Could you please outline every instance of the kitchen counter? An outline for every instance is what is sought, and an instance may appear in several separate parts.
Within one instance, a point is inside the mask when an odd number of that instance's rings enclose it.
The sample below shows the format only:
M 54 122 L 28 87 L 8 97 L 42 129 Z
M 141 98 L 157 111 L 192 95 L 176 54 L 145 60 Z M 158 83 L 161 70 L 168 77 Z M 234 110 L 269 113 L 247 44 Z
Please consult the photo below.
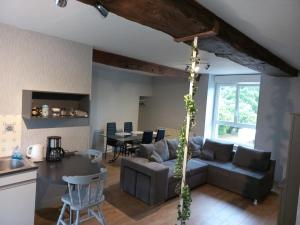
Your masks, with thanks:
M 36 185 L 37 171 L 38 167 L 32 164 L 29 160 L 25 159 L 19 160 L 8 157 L 0 157 L 0 197 L 1 201 L 0 208 L 0 224 L 11 225 L 21 224 L 24 225 L 34 225 L 34 219 L 36 191 Z
M 11 157 L 0 157 L 0 178 L 3 176 L 16 174 L 18 173 L 25 172 L 38 169 L 38 166 L 31 163 L 28 159 L 24 158 L 21 160 L 15 159 L 11 159 Z

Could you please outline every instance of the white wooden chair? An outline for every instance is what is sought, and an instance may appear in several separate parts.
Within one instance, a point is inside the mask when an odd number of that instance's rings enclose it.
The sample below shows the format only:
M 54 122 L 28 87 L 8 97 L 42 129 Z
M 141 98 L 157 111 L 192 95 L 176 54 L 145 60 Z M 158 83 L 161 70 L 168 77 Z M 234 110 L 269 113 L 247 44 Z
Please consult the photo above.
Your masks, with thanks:
M 68 193 L 64 194 L 61 199 L 63 203 L 60 215 L 57 222 L 57 225 L 63 224 L 64 225 L 71 224 L 77 225 L 84 221 L 88 220 L 95 217 L 100 224 L 105 225 L 105 219 L 100 207 L 101 204 L 104 200 L 103 190 L 107 174 L 107 170 L 102 167 L 100 173 L 84 176 L 64 176 L 63 180 L 68 183 Z M 64 216 L 67 205 L 70 209 L 68 223 L 64 220 Z M 87 216 L 84 218 L 80 218 L 80 211 L 87 210 Z M 75 223 L 72 223 L 72 215 L 74 210 L 76 213 L 76 218 Z

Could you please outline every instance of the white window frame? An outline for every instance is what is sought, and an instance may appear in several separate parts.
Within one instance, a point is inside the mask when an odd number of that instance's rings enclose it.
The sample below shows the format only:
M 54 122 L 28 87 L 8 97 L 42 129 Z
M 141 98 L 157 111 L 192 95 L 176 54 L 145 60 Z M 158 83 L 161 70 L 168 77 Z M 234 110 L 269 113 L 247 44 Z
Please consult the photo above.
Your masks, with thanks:
M 217 125 L 226 125 L 235 127 L 240 128 L 245 128 L 256 129 L 256 123 L 255 125 L 238 123 L 239 119 L 239 103 L 240 87 L 245 86 L 260 86 L 260 75 L 234 75 L 230 76 L 226 75 L 227 76 L 215 76 L 215 93 L 213 111 L 212 132 L 211 134 L 213 139 L 222 141 L 223 142 L 230 142 L 223 139 L 218 138 L 216 133 L 217 131 L 216 129 Z M 218 107 L 220 90 L 220 86 L 236 86 L 236 98 L 235 111 L 234 120 L 233 122 L 221 121 L 218 120 Z M 235 142 L 234 144 L 248 146 L 250 146 L 245 143 L 239 142 Z M 251 146 L 249 147 L 255 147 L 253 146 L 249 145 Z

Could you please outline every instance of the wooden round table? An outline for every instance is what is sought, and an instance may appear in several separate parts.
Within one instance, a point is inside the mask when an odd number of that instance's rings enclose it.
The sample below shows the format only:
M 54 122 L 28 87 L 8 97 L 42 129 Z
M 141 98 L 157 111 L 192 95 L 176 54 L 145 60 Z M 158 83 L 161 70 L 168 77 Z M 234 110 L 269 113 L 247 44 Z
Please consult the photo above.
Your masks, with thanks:
M 51 162 L 43 161 L 34 164 L 39 167 L 37 173 L 37 194 L 36 198 L 37 208 L 42 208 L 46 206 L 50 206 L 55 203 L 59 203 L 62 195 L 66 190 L 66 185 L 67 183 L 62 180 L 62 176 L 81 176 L 95 174 L 100 172 L 100 169 L 105 167 L 102 163 L 98 162 L 91 162 L 88 156 L 82 155 L 74 155 L 65 157 L 61 161 L 55 162 Z
M 91 162 L 88 156 L 82 155 L 75 155 L 71 156 L 65 157 L 60 161 L 55 162 L 51 162 L 43 161 L 35 164 L 39 167 L 38 170 L 38 178 L 45 179 L 50 183 L 57 184 L 66 184 L 62 179 L 63 176 L 81 176 L 95 174 L 100 172 L 100 169 L 105 167 L 101 163 L 97 162 Z

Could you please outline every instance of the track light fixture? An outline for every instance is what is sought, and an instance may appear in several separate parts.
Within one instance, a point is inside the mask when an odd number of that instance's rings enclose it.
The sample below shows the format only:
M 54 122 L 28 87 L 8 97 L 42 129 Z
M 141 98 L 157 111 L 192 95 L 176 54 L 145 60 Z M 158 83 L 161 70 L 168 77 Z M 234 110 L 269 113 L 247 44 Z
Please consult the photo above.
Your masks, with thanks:
M 67 3 L 67 0 L 55 0 L 56 5 L 60 7 L 66 7 Z
M 196 73 L 200 72 L 201 69 L 210 70 L 208 69 L 212 66 L 211 65 L 210 63 L 203 62 L 203 63 L 201 62 L 200 64 L 195 67 L 195 71 Z M 189 72 L 191 69 L 191 65 L 189 64 L 187 64 L 185 70 L 185 71 Z
M 109 13 L 107 9 L 102 5 L 100 1 L 97 1 L 96 5 L 95 6 L 96 8 L 105 19 L 107 17 Z
M 99 0 L 98 0 L 95 5 L 95 8 L 99 11 L 101 15 L 105 18 L 108 16 L 109 12 L 102 4 Z M 55 0 L 56 5 L 60 7 L 66 7 L 67 3 L 68 0 Z

